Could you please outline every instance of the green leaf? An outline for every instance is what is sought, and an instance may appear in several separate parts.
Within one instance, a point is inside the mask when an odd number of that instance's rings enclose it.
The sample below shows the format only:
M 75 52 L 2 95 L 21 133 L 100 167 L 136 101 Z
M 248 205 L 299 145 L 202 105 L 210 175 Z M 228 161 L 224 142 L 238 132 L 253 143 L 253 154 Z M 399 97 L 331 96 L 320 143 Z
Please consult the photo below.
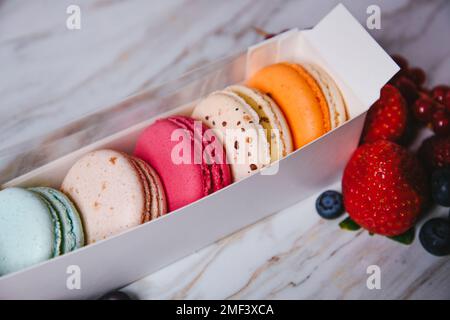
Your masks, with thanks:
M 360 229 L 361 227 L 354 221 L 349 217 L 348 217 L 339 223 L 339 227 L 342 229 L 350 231 L 356 231 Z
M 395 241 L 406 245 L 410 245 L 414 240 L 415 236 L 415 228 L 413 227 L 404 233 L 396 236 L 391 237 L 387 237 L 390 239 Z

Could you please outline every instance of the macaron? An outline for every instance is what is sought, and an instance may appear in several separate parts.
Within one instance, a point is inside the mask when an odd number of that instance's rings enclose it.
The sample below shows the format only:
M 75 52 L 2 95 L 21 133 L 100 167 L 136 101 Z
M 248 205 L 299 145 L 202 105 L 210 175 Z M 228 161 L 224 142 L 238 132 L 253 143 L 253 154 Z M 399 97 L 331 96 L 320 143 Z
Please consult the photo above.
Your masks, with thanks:
M 278 106 L 270 97 L 255 89 L 253 89 L 243 85 L 234 85 L 225 89 L 225 91 L 232 92 L 240 97 L 257 113 L 258 117 L 254 122 L 258 121 L 265 131 L 267 139 L 269 143 L 270 151 L 270 156 L 271 162 L 276 161 L 287 155 L 293 151 L 293 142 L 288 124 L 282 112 Z
M 337 85 L 330 75 L 318 66 L 316 65 L 306 63 L 302 64 L 303 68 L 315 79 L 325 97 L 328 106 L 330 118 L 331 129 L 336 128 L 344 123 L 348 118 L 346 107 L 343 97 Z
M 17 188 L 8 188 L 0 191 L 0 275 L 14 272 L 71 251 L 84 245 L 83 227 L 76 208 L 66 196 L 57 190 L 49 188 L 33 188 L 29 189 Z
M 193 110 L 192 117 L 202 121 L 213 129 L 227 150 L 228 162 L 231 167 L 234 180 L 238 181 L 254 173 L 286 155 L 292 151 L 292 141 L 290 131 L 283 114 L 272 99 L 258 91 L 241 85 L 229 86 L 224 90 L 214 92 L 199 102 Z
M 84 245 L 84 232 L 82 222 L 78 211 L 73 203 L 68 198 L 65 194 L 58 190 L 46 187 L 35 187 L 27 189 L 40 196 L 43 200 L 47 202 L 54 211 L 56 211 L 60 224 L 62 237 L 61 246 L 61 253 L 65 253 L 70 252 Z
M 87 243 L 94 243 L 161 216 L 167 212 L 166 200 L 163 186 L 156 172 L 145 162 L 120 152 L 107 149 L 92 152 L 82 157 L 74 164 L 65 177 L 61 188 L 74 202 L 80 211 L 83 223 Z
M 294 148 L 297 149 L 314 140 L 332 129 L 337 127 L 347 120 L 347 114 L 344 100 L 337 86 L 331 77 L 319 67 L 311 64 L 305 64 L 301 65 L 292 63 L 283 62 L 268 66 L 260 70 L 249 79 L 248 85 L 261 91 L 269 95 L 276 102 L 283 112 L 290 127 L 294 143 Z
M 232 179 L 229 167 L 226 163 L 226 156 L 225 151 L 220 141 L 210 129 L 201 122 L 188 117 L 180 116 L 175 116 L 158 120 L 144 130 L 138 138 L 134 151 L 134 155 L 150 164 L 160 175 L 166 193 L 169 212 L 173 211 L 225 187 L 231 183 Z

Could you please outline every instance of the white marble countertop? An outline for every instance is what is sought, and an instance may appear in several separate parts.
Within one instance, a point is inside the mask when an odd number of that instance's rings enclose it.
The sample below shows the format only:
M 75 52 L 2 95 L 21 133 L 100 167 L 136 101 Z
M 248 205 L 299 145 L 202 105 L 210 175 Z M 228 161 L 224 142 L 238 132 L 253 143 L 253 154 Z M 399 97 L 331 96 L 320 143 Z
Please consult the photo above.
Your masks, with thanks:
M 73 120 L 143 89 L 175 77 L 185 71 L 239 51 L 260 40 L 252 27 L 259 27 L 273 33 L 291 27 L 309 27 L 317 22 L 339 1 L 283 1 L 279 0 L 229 1 L 194 0 L 189 1 L 49 0 L 44 1 L 0 0 L 0 120 L 0 149 L 63 126 Z M 225 298 L 261 299 L 280 298 L 330 298 L 334 299 L 355 298 L 450 298 L 450 259 L 431 256 L 422 249 L 418 241 L 408 247 L 378 236 L 371 237 L 362 232 L 342 232 L 336 223 L 310 217 L 315 214 L 313 197 L 239 232 L 124 288 L 142 299 Z M 388 52 L 402 54 L 427 71 L 429 84 L 450 83 L 450 43 L 447 38 L 450 27 L 450 2 L 443 0 L 358 1 L 342 1 L 359 20 L 365 24 L 367 6 L 373 4 L 381 6 L 382 29 L 370 32 Z M 79 5 L 82 11 L 81 30 L 69 31 L 66 27 L 66 8 L 71 4 Z M 366 267 L 374 264 L 380 266 L 382 274 L 381 290 L 369 290 L 366 286 Z M 448 210 L 440 207 L 433 214 L 448 215 Z

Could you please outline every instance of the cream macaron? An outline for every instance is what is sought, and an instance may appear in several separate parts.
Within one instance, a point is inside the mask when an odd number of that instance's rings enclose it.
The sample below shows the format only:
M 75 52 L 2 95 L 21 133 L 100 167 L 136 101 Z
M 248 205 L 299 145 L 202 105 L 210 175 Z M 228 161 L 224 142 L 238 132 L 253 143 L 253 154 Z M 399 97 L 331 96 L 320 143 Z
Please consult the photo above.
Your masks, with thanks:
M 240 180 L 267 166 L 272 162 L 278 160 L 292 151 L 293 145 L 288 125 L 282 113 L 272 99 L 258 91 L 241 85 L 235 85 L 220 91 L 214 92 L 199 102 L 192 113 L 192 117 L 203 122 L 212 129 L 226 148 L 228 161 L 231 167 L 234 181 Z
M 281 110 L 269 96 L 249 87 L 242 85 L 235 85 L 226 88 L 225 91 L 233 92 L 243 99 L 258 115 L 260 125 L 265 129 L 266 135 L 269 142 L 271 162 L 276 161 L 287 155 L 293 151 L 293 144 L 289 127 Z

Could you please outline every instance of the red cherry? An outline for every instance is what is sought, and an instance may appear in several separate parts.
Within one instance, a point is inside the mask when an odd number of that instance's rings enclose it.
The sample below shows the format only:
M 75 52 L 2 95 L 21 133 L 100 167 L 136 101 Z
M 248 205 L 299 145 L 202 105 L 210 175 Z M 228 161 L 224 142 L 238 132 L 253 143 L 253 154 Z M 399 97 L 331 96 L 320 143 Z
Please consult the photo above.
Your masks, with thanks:
M 414 82 L 412 82 L 409 78 L 405 77 L 401 77 L 397 79 L 395 79 L 393 84 L 399 89 L 403 96 L 406 101 L 407 101 L 408 105 L 412 105 L 414 102 L 419 96 L 418 90 Z
M 433 115 L 432 123 L 433 131 L 438 135 L 448 135 L 450 132 L 450 118 L 447 112 L 443 110 L 437 110 Z
M 395 83 L 401 78 L 409 78 L 408 70 L 405 70 L 401 69 L 390 79 L 389 83 L 395 86 Z
M 412 107 L 413 112 L 416 119 L 423 122 L 428 122 L 432 120 L 435 109 L 435 104 L 433 100 L 427 97 L 420 97 L 420 98 L 416 100 Z
M 444 98 L 444 101 L 443 102 L 446 107 L 447 111 L 450 112 L 450 90 L 447 90 L 446 94 Z
M 426 75 L 422 68 L 410 68 L 412 69 L 408 70 L 408 77 L 419 87 L 420 87 L 424 84 L 426 79 Z
M 424 88 L 420 88 L 419 91 L 419 96 L 422 97 L 426 97 L 431 98 L 431 93 L 428 89 Z
M 444 102 L 444 98 L 448 90 L 449 92 L 450 88 L 450 87 L 449 87 L 445 85 L 439 85 L 435 87 L 434 87 L 431 92 L 432 96 L 437 102 L 442 103 Z
M 435 110 L 441 110 L 446 111 L 446 106 L 443 104 L 435 101 Z
M 407 70 L 409 65 L 407 59 L 400 55 L 396 54 L 392 55 L 391 56 L 391 57 L 402 70 Z

